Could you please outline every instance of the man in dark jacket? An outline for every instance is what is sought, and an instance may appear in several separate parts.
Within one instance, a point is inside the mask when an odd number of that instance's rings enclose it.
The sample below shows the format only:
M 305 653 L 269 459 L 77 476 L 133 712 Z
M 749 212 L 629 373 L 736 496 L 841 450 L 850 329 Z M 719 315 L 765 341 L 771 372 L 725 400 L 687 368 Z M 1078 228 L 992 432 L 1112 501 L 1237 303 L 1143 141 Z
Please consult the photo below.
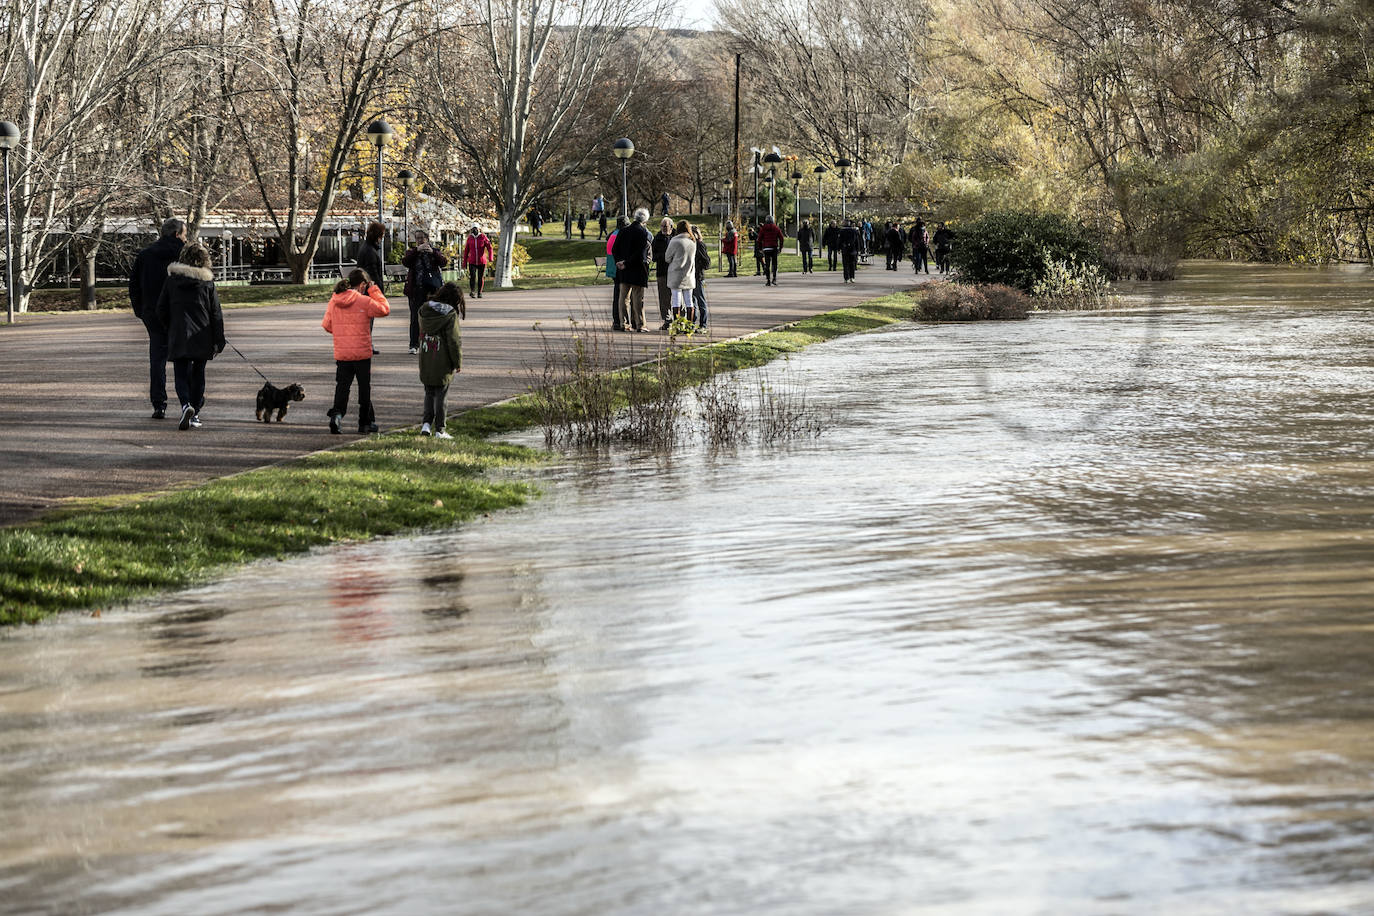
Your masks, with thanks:
M 887 253 L 886 262 L 886 269 L 896 271 L 903 257 L 904 245 L 901 232 L 895 224 L 889 223 L 886 232 Z
M 822 236 L 822 245 L 827 250 L 828 264 L 828 271 L 836 271 L 837 263 L 839 239 L 839 229 L 833 221 L 827 225 Z
M 858 258 L 862 243 L 860 231 L 856 228 L 852 219 L 846 219 L 844 228 L 840 230 L 839 241 L 843 262 L 843 278 L 846 283 L 853 282 L 855 278 Z
M 416 230 L 412 233 L 413 244 L 402 257 L 402 262 L 408 269 L 404 289 L 410 308 L 409 351 L 410 355 L 417 355 L 420 335 L 419 309 L 428 298 L 443 285 L 442 271 L 448 264 L 448 258 L 440 251 L 434 248 L 426 231 Z
M 648 266 L 657 240 L 651 236 L 645 224 L 650 215 L 647 209 L 641 208 L 634 211 L 634 221 L 617 232 L 612 251 L 616 272 L 616 281 L 622 286 L 625 306 L 631 325 L 636 332 L 646 332 L 644 325 L 644 297 L 648 282 Z M 666 268 L 660 274 L 666 283 Z
M 940 273 L 948 273 L 954 234 L 942 221 L 938 226 L 933 238 L 937 268 Z
M 814 273 L 812 252 L 814 237 L 814 231 L 809 220 L 804 220 L 797 230 L 797 239 L 798 247 L 802 260 L 803 273 Z
M 666 254 L 668 245 L 673 235 L 673 225 L 671 219 L 663 218 L 660 230 L 652 239 L 652 254 L 656 270 L 658 299 L 662 324 L 660 330 L 668 330 L 671 325 L 670 303 L 671 299 L 671 291 L 668 286 Z
M 152 419 L 164 419 L 167 403 L 166 380 L 166 366 L 168 359 L 167 329 L 158 318 L 156 306 L 167 276 L 168 267 L 176 260 L 185 244 L 186 224 L 180 219 L 168 219 L 162 224 L 160 238 L 137 255 L 131 271 L 129 293 L 134 313 L 144 324 L 149 338 L 149 393 L 153 410 Z

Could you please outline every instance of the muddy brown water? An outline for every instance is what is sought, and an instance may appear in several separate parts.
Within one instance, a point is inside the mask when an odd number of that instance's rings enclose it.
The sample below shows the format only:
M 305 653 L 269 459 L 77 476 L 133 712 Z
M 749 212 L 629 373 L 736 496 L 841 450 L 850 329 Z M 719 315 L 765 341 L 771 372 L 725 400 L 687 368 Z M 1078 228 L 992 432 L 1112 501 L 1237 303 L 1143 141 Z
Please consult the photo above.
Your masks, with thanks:
M 1374 912 L 1374 468 L 1369 457 L 1374 395 L 1374 281 L 1360 270 L 1305 272 L 1194 265 L 1179 283 L 1137 288 L 1121 314 L 1037 317 L 1027 324 L 895 328 L 814 348 L 790 361 L 814 401 L 837 409 L 826 436 L 788 446 L 571 456 L 548 473 L 544 500 L 458 531 L 347 547 L 245 569 L 209 586 L 89 617 L 75 614 L 0 636 L 0 913 L 126 913 L 1365 913 Z

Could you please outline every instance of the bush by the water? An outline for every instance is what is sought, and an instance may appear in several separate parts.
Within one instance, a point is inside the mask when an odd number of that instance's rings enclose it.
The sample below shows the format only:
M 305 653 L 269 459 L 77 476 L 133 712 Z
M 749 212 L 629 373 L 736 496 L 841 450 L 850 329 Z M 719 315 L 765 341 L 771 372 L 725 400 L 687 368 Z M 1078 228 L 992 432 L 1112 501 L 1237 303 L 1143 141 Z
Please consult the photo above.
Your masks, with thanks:
M 926 286 L 913 314 L 914 320 L 939 321 L 1017 320 L 1026 319 L 1033 305 L 1032 300 L 1019 290 L 1000 284 L 976 286 L 938 281 Z
M 1084 310 L 1104 308 L 1112 305 L 1115 298 L 1108 276 L 1102 268 L 1073 261 L 1065 261 L 1046 258 L 1045 274 L 1036 284 L 1032 294 L 1043 308 L 1066 310 Z
M 952 263 L 961 282 L 970 285 L 1003 284 L 1030 294 L 1045 275 L 1048 261 L 1070 262 L 1100 268 L 1104 267 L 1102 249 L 1092 232 L 1078 221 L 1059 214 L 1022 211 L 991 211 L 961 227 L 952 257 Z

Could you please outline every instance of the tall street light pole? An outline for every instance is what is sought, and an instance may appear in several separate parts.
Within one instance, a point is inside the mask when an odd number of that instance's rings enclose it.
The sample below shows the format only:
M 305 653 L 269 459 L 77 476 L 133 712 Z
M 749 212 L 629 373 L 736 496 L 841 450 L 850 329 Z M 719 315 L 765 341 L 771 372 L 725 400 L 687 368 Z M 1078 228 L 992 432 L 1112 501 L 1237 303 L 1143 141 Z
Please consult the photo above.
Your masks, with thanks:
M 758 224 L 758 218 L 757 209 L 759 193 L 759 180 L 762 169 L 760 159 L 763 151 L 757 148 L 752 148 L 753 158 L 754 190 L 754 195 L 751 204 L 751 222 L 756 225 Z
M 762 162 L 768 165 L 769 176 L 768 180 L 769 190 L 769 214 L 770 220 L 776 221 L 775 206 L 776 168 L 784 160 L 780 153 L 775 149 L 763 157 Z
M 791 177 L 794 187 L 795 228 L 797 233 L 799 233 L 800 225 L 800 184 L 803 178 L 802 174 L 799 170 L 792 172 Z
M 727 179 L 723 185 L 726 195 L 725 219 L 728 220 L 732 212 L 732 193 L 734 186 L 734 181 Z
M 823 184 L 823 175 L 830 170 L 822 165 L 817 165 L 813 170 L 818 183 L 818 230 L 823 236 L 824 230 Z
M 842 186 L 842 222 L 847 218 L 847 188 L 846 183 L 848 170 L 852 167 L 852 162 L 846 158 L 840 158 L 835 162 L 840 174 Z
M 403 169 L 397 173 L 397 179 L 403 188 L 403 225 L 404 237 L 409 240 L 409 195 L 416 181 L 416 175 L 408 169 Z
M 0 154 L 4 161 L 4 183 L 6 238 L 6 282 L 8 314 L 8 322 L 12 325 L 15 321 L 15 294 L 13 246 L 11 229 L 9 153 L 18 146 L 21 136 L 18 126 L 10 121 L 2 121 L 0 125 Z
M 620 159 L 622 163 L 622 202 L 621 215 L 628 217 L 628 194 L 627 175 L 628 161 L 634 155 L 635 147 L 632 141 L 628 138 L 621 138 L 613 144 L 613 153 L 615 157 Z

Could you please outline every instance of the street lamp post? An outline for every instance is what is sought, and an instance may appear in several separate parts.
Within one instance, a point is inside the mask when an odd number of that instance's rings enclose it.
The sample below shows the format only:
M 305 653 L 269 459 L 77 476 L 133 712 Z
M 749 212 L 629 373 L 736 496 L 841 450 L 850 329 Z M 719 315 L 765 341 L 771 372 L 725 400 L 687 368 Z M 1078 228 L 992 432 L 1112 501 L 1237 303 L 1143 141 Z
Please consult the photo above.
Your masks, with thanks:
M 753 157 L 754 193 L 751 205 L 751 223 L 757 225 L 758 221 L 757 216 L 757 210 L 759 191 L 759 179 L 762 171 L 762 167 L 760 163 L 761 157 L 763 151 L 757 148 L 752 148 Z
M 373 122 L 367 127 L 366 134 L 368 138 L 377 148 L 377 161 L 376 188 L 378 208 L 378 221 L 385 224 L 384 207 L 383 164 L 385 147 L 395 141 L 395 129 L 384 120 L 379 119 Z
M 233 266 L 233 256 L 232 252 L 233 234 L 232 230 L 225 228 L 221 234 L 223 247 L 224 273 L 224 279 L 228 282 L 230 271 Z
M 817 165 L 813 170 L 818 182 L 818 229 L 823 235 L 824 229 L 823 187 L 823 175 L 830 170 L 822 165 Z
M 21 135 L 17 124 L 4 120 L 0 125 L 0 154 L 4 161 L 4 181 L 6 240 L 6 283 L 8 314 L 8 322 L 12 325 L 15 321 L 15 292 L 13 247 L 11 229 L 9 153 L 18 146 Z
M 727 179 L 723 185 L 726 195 L 726 200 L 725 217 L 727 220 L 732 212 L 732 193 L 734 186 L 733 180 Z
M 628 161 L 634 155 L 635 149 L 634 143 L 628 138 L 621 138 L 613 144 L 613 153 L 615 157 L 620 159 L 622 163 L 622 201 L 621 216 L 628 216 L 628 194 L 627 175 Z
M 776 169 L 778 164 L 782 162 L 783 158 L 776 148 L 763 157 L 762 161 L 768 165 L 769 176 L 768 180 L 769 190 L 769 214 L 770 220 L 776 220 L 775 213 L 775 203 Z
M 847 190 L 846 183 L 848 170 L 852 167 L 852 162 L 846 158 L 840 158 L 836 161 L 836 165 L 839 171 L 842 185 L 842 222 L 847 218 Z
M 794 186 L 795 227 L 798 234 L 800 227 L 800 184 L 803 178 L 802 173 L 794 170 L 790 176 Z
M 397 179 L 403 188 L 403 238 L 409 241 L 409 195 L 416 181 L 416 175 L 408 169 L 403 169 L 397 173 Z

